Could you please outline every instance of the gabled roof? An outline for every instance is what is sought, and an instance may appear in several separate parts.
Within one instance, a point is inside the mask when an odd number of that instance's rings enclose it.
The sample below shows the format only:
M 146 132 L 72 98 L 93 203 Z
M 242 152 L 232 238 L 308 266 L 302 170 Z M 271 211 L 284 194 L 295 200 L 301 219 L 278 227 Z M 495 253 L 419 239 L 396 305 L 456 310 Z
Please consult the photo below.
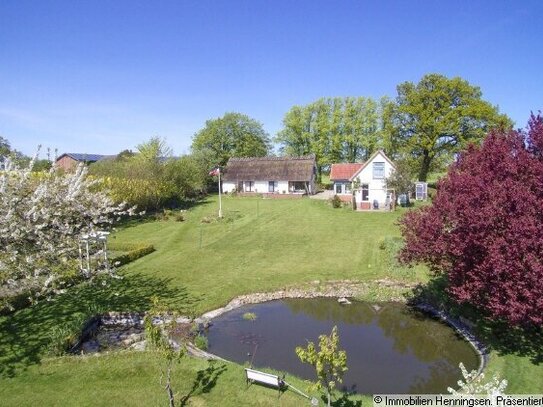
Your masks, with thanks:
M 330 178 L 331 181 L 340 180 L 349 180 L 353 174 L 359 170 L 363 165 L 363 163 L 338 163 L 331 165 Z
M 377 155 L 381 154 L 385 160 L 386 161 L 391 165 L 395 171 L 396 167 L 394 163 L 390 160 L 382 150 L 376 150 L 370 157 L 348 180 L 353 181 L 357 175 L 365 169 L 375 158 Z
M 313 178 L 316 164 L 314 154 L 309 156 L 293 157 L 259 157 L 237 158 L 230 158 L 226 166 L 225 173 L 223 180 L 232 182 L 243 181 L 263 181 L 267 180 L 272 181 L 303 181 L 310 182 Z
M 57 158 L 57 161 L 64 157 L 65 156 L 67 156 L 77 161 L 90 162 L 95 162 L 109 156 L 97 154 L 77 153 L 65 153 L 63 154 Z

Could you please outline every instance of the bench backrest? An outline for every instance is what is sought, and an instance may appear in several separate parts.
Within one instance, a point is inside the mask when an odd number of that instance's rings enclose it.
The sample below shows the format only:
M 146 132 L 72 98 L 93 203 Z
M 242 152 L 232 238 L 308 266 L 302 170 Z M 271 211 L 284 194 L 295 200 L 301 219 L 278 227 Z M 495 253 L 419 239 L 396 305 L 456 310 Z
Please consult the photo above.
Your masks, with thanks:
M 258 371 L 251 369 L 245 368 L 247 379 L 277 387 L 280 387 L 281 383 L 280 384 L 280 379 L 278 376 Z

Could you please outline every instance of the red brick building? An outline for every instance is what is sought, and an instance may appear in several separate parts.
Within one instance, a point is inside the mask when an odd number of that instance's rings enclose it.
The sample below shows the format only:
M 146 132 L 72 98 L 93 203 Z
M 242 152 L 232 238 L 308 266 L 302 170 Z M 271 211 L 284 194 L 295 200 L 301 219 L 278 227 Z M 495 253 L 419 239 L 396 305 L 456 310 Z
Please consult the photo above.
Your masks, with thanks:
M 69 171 L 73 169 L 81 162 L 88 164 L 98 161 L 107 156 L 104 155 L 94 154 L 71 153 L 65 153 L 56 159 L 56 165 L 60 168 L 64 169 L 65 171 Z

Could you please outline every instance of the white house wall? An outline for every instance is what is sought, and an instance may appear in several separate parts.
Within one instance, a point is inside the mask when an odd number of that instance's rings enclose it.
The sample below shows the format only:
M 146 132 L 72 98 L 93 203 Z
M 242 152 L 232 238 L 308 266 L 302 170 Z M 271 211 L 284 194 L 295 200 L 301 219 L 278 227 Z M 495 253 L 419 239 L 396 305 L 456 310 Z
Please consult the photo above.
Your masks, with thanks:
M 222 182 L 222 192 L 225 193 L 232 193 L 236 188 L 236 183 L 232 182 Z
M 283 193 L 284 190 L 286 192 L 284 193 L 289 193 L 289 182 L 287 181 L 278 181 L 278 191 L 279 193 Z
M 253 188 L 252 192 L 259 193 L 269 193 L 269 181 L 267 180 L 265 181 L 254 181 Z M 289 181 L 277 181 L 277 187 L 275 193 L 285 194 L 289 194 Z M 229 181 L 222 181 L 222 192 L 227 193 L 232 193 L 237 187 L 237 183 Z
M 359 180 L 360 184 L 368 184 L 369 188 L 368 198 L 367 202 L 373 205 L 373 201 L 376 200 L 379 202 L 379 207 L 383 207 L 386 201 L 387 195 L 387 191 L 385 183 L 386 178 L 390 177 L 394 169 L 388 160 L 380 153 L 378 153 L 371 162 L 370 161 L 356 177 Z M 384 167 L 385 179 L 381 179 L 373 179 L 373 162 L 384 162 Z M 357 203 L 362 202 L 362 192 L 358 191 L 355 196 Z

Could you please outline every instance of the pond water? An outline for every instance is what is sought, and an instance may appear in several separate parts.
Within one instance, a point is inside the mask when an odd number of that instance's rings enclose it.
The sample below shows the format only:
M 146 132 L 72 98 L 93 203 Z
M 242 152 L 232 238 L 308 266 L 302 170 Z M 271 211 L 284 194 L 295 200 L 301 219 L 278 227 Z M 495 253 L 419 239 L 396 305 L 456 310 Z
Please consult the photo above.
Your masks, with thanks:
M 295 353 L 296 346 L 306 346 L 308 340 L 318 343 L 318 336 L 324 333 L 329 334 L 333 326 L 337 324 L 341 347 L 347 352 L 347 371 L 340 389 L 364 394 L 385 393 L 447 393 L 447 386 L 456 387 L 456 381 L 462 377 L 458 365 L 462 361 L 468 370 L 478 369 L 478 357 L 471 345 L 455 333 L 453 329 L 442 323 L 398 303 L 375 303 L 354 302 L 350 305 L 341 305 L 334 299 L 286 299 L 241 307 L 215 318 L 208 330 L 209 351 L 226 359 L 241 363 L 251 363 L 254 368 L 269 367 L 314 381 L 314 367 L 300 363 Z M 243 315 L 250 312 L 256 314 L 255 321 L 244 319 Z

